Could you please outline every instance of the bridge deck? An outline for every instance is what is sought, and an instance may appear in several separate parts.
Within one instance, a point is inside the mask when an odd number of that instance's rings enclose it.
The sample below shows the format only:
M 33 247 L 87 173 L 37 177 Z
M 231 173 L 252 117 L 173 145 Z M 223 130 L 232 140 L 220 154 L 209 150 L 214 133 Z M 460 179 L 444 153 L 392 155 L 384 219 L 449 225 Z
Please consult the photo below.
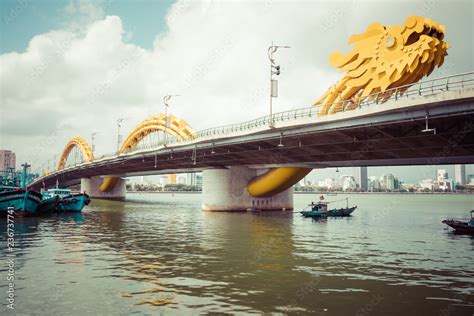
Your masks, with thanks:
M 351 166 L 371 166 L 470 163 L 474 163 L 474 88 L 453 91 L 446 91 L 384 103 L 379 105 L 321 117 L 306 117 L 293 120 L 278 122 L 275 127 L 261 126 L 245 131 L 238 131 L 228 134 L 203 137 L 191 141 L 105 158 L 62 170 L 39 179 L 31 185 L 34 187 L 55 185 L 57 178 L 60 183 L 78 183 L 80 178 L 102 175 L 127 176 L 187 172 L 234 165 L 244 165 L 256 167 L 305 166 L 316 168 Z M 429 113 L 429 128 L 436 128 L 436 135 L 432 132 L 424 132 L 426 113 Z

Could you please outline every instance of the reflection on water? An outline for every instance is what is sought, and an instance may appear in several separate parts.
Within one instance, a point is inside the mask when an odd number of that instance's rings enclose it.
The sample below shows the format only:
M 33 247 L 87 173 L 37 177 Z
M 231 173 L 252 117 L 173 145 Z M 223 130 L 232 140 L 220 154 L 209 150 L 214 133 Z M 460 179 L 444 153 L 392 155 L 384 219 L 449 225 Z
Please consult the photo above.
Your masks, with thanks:
M 234 314 L 289 313 L 332 315 L 414 315 L 427 314 L 471 315 L 474 308 L 473 280 L 474 237 L 454 235 L 440 223 L 445 216 L 463 217 L 474 207 L 473 198 L 469 196 L 429 195 L 351 195 L 351 202 L 360 206 L 352 217 L 315 221 L 290 212 L 234 213 L 210 213 L 200 211 L 200 195 L 130 194 L 128 202 L 93 201 L 82 214 L 62 214 L 49 217 L 15 219 L 16 241 L 16 313 L 60 315 L 69 314 L 128 315 L 133 312 L 150 315 L 162 312 L 167 314 L 230 313 Z M 295 195 L 296 208 L 303 208 L 313 197 L 306 195 Z M 4 276 L 0 283 L 3 294 L 8 286 Z M 2 248 L 6 248 L 6 234 L 2 233 Z M 3 221 L 0 231 L 5 232 L 6 228 Z M 1 265 L 2 276 L 7 268 Z M 2 263 L 6 257 L 2 251 Z

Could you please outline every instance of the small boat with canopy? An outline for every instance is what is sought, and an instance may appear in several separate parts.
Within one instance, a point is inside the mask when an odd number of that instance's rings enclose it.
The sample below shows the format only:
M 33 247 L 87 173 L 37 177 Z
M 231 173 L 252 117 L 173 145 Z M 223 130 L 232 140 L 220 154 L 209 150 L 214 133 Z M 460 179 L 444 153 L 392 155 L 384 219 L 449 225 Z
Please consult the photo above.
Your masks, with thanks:
M 324 202 L 324 196 L 321 196 L 318 203 L 311 202 L 305 209 L 300 212 L 304 217 L 310 217 L 315 218 L 332 216 L 336 217 L 340 217 L 349 216 L 356 210 L 357 206 L 349 207 L 348 198 L 341 200 L 334 201 Z M 346 207 L 340 208 L 329 209 L 328 204 L 346 200 Z

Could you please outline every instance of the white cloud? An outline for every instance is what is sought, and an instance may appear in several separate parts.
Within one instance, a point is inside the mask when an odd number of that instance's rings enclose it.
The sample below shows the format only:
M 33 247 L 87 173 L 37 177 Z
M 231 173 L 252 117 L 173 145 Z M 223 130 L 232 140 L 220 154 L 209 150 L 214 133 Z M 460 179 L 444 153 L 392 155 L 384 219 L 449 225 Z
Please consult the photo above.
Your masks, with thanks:
M 361 5 L 350 3 L 313 3 L 309 2 L 285 3 L 222 2 L 212 1 L 204 2 L 180 1 L 173 5 L 167 15 L 168 32 L 156 36 L 152 51 L 129 43 L 119 16 L 104 16 L 102 8 L 93 5 L 91 1 L 74 1 L 67 8 L 67 14 L 79 14 L 92 22 L 79 30 L 69 27 L 33 37 L 24 53 L 8 53 L 0 56 L 1 105 L 1 146 L 16 150 L 20 159 L 29 159 L 33 163 L 42 162 L 60 152 L 68 139 L 77 134 L 87 137 L 94 131 L 98 131 L 96 148 L 99 153 L 112 152 L 116 145 L 116 119 L 120 117 L 132 117 L 124 127 L 125 132 L 148 115 L 163 110 L 162 99 L 165 94 L 178 93 L 183 96 L 172 101 L 171 112 L 188 121 L 196 130 L 251 119 L 268 113 L 268 62 L 266 51 L 272 40 L 277 44 L 290 45 L 291 49 L 277 51 L 276 58 L 283 68 L 280 78 L 280 96 L 274 103 L 276 112 L 311 105 L 340 75 L 326 63 L 329 55 L 334 49 L 348 50 L 346 42 L 350 34 L 363 31 L 369 21 L 378 19 L 380 11 L 365 11 L 365 15 L 374 17 L 361 20 L 350 13 Z M 384 13 L 388 24 L 403 22 L 409 10 Z M 472 51 L 472 38 L 470 51 L 457 53 L 467 58 Z M 460 19 L 453 18 L 453 24 L 460 23 Z M 27 155 L 36 147 L 34 156 Z

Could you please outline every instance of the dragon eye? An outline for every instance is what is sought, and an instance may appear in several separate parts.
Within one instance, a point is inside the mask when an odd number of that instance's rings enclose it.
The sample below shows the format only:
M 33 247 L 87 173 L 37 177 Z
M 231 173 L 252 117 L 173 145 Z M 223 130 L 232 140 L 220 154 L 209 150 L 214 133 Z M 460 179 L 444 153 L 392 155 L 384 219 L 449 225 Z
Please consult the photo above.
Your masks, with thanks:
M 386 46 L 389 47 L 389 48 L 394 46 L 395 42 L 395 38 L 393 36 L 389 35 L 388 37 L 387 35 L 386 42 Z

